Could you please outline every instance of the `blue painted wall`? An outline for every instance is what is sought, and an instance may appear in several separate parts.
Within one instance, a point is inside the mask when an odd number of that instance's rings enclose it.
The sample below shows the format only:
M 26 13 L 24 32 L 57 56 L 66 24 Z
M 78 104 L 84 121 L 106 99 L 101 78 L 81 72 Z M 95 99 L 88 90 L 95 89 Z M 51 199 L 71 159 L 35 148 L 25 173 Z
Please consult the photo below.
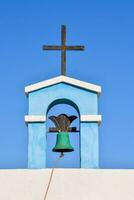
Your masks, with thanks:
M 98 124 L 96 123 L 90 123 L 84 122 L 86 123 L 81 122 L 81 154 L 81 168 L 98 168 L 99 166 L 99 154 L 98 149 L 99 151 L 98 137 Z
M 94 115 L 98 114 L 98 98 L 97 94 L 84 89 L 63 83 L 60 83 L 55 85 L 38 90 L 30 93 L 28 97 L 29 101 L 29 110 L 28 115 L 43 115 L 47 116 L 48 108 L 53 102 L 59 99 L 67 99 L 75 103 L 79 110 L 79 115 Z M 92 123 L 86 122 L 88 123 L 80 122 L 80 134 L 81 142 L 80 140 L 81 156 L 81 168 L 98 168 L 99 164 L 98 157 L 98 123 Z M 46 137 L 46 123 L 30 123 L 28 126 L 29 137 L 28 152 L 28 168 L 46 168 L 46 142 L 47 144 Z
M 44 168 L 46 165 L 46 130 L 46 123 L 29 123 L 28 127 L 29 133 L 28 156 L 28 168 L 38 168 L 36 169 Z
M 29 114 L 32 115 L 46 115 L 46 114 L 48 107 L 51 103 L 57 99 L 61 99 L 63 98 L 68 99 L 74 102 L 78 107 L 81 115 L 90 114 L 97 114 L 98 112 L 97 94 L 95 93 L 90 92 L 86 90 L 81 89 L 67 84 L 61 83 L 59 84 L 53 85 L 53 86 L 38 90 L 29 94 Z

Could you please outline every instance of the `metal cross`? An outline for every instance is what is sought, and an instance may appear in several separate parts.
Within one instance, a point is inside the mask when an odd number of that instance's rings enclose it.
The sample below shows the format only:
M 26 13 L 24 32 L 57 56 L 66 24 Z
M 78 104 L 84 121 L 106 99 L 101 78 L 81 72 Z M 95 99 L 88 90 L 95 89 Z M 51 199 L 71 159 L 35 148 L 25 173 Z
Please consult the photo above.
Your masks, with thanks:
M 61 52 L 61 75 L 64 75 L 65 77 L 66 73 L 66 50 L 84 50 L 84 46 L 77 45 L 73 46 L 67 46 L 66 43 L 66 27 L 67 26 L 63 25 L 61 27 L 61 45 L 43 45 L 43 50 L 60 50 Z

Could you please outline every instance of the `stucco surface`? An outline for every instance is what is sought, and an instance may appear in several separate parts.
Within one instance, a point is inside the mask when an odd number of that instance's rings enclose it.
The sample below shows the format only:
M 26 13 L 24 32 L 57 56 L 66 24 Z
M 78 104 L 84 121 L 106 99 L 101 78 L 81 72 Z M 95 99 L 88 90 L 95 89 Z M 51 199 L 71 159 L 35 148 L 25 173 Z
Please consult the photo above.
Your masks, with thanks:
M 45 134 L 46 128 L 46 123 L 29 123 L 28 128 L 29 126 L 29 137 L 28 154 L 28 168 L 40 168 L 40 169 L 45 167 L 46 165 L 46 132 Z
M 102 170 L 80 169 L 55 169 L 49 191 L 47 200 L 107 200 L 134 200 L 134 170 Z M 48 182 L 51 171 L 51 169 L 46 169 L 42 170 L 0 170 L 0 200 L 43 200 L 45 192 Z
M 81 123 L 81 133 L 83 133 L 84 134 L 80 134 L 81 138 L 81 168 L 98 168 L 99 166 L 99 149 L 98 128 L 98 124 L 96 123 Z

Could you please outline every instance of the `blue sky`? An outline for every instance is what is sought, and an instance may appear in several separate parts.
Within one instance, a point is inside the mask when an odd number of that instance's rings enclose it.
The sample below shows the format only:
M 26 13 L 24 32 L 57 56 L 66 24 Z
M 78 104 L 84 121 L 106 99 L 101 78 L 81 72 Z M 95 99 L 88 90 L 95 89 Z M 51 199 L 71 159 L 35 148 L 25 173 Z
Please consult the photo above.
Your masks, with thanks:
M 27 168 L 27 145 L 28 141 L 27 128 L 23 119 L 28 109 L 27 99 L 24 93 L 24 86 L 56 76 L 60 74 L 60 52 L 42 52 L 42 44 L 60 44 L 60 28 L 61 24 L 66 24 L 67 28 L 67 44 L 84 44 L 87 49 L 83 52 L 67 52 L 67 75 L 85 81 L 101 85 L 102 87 L 102 93 L 99 100 L 99 111 L 103 116 L 103 121 L 100 127 L 100 168 L 134 168 L 134 74 L 134 2 L 129 0 L 128 1 L 114 0 L 109 1 L 89 0 L 55 0 L 40 0 L 36 1 L 26 0 L 21 1 L 13 0 L 1 0 L 0 4 L 0 89 L 1 93 L 0 98 L 1 111 L 0 118 L 0 168 Z

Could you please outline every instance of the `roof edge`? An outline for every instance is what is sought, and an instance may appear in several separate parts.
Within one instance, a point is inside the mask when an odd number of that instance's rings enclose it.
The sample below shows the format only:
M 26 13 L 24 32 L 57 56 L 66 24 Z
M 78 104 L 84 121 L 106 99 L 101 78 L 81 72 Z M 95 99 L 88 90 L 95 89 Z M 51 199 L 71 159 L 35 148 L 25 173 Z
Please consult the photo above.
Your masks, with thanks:
M 92 91 L 99 94 L 101 93 L 101 86 L 93 84 L 83 81 L 76 79 L 61 75 L 61 76 L 56 77 L 43 81 L 30 85 L 25 87 L 25 93 L 27 94 L 29 93 L 40 89 L 43 88 L 53 85 L 57 84 L 62 82 L 65 83 L 76 86 L 77 87 L 78 87 L 88 90 Z

